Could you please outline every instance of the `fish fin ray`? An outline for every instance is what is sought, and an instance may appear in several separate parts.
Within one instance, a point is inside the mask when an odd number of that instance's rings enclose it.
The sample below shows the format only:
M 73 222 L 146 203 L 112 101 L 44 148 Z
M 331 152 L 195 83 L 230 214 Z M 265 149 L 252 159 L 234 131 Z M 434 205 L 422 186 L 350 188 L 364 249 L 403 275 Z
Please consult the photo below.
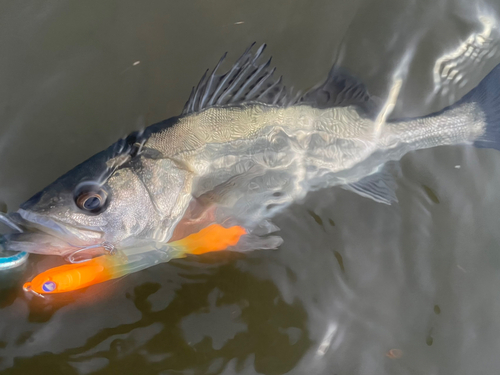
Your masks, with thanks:
M 378 106 L 376 98 L 370 95 L 364 84 L 350 74 L 344 69 L 334 65 L 330 71 L 326 80 L 322 83 L 314 87 L 304 94 L 298 101 L 299 104 L 306 104 L 321 109 L 334 107 L 357 106 L 361 108 L 370 114 L 375 113 Z
M 379 171 L 364 178 L 357 182 L 342 186 L 342 188 L 352 191 L 360 195 L 380 203 L 390 205 L 399 202 L 396 195 L 397 183 L 394 177 L 400 175 L 400 168 L 398 163 L 394 162 L 390 162 L 383 166 Z
M 252 234 L 244 235 L 235 246 L 231 246 L 226 249 L 230 251 L 243 252 L 247 252 L 257 250 L 272 250 L 276 249 L 284 242 L 282 237 L 273 235 L 263 237 Z
M 182 115 L 196 113 L 204 109 L 216 106 L 236 105 L 246 103 L 266 104 L 281 106 L 289 106 L 297 104 L 305 104 L 317 108 L 341 107 L 355 105 L 361 108 L 370 114 L 375 113 L 379 106 L 376 98 L 372 97 L 362 83 L 344 70 L 336 66 L 331 69 L 327 78 L 324 82 L 314 87 L 303 95 L 293 95 L 293 89 L 287 88 L 282 82 L 282 76 L 277 79 L 273 78 L 275 68 L 270 66 L 271 58 L 263 63 L 258 63 L 266 47 L 265 43 L 253 54 L 252 49 L 256 43 L 252 43 L 230 69 L 222 74 L 218 74 L 219 68 L 227 53 L 223 55 L 209 76 L 207 70 L 198 84 L 193 90 L 182 111 Z
M 474 146 L 480 148 L 490 148 L 500 150 L 500 91 L 499 87 L 500 81 L 500 64 L 498 64 L 476 87 L 467 94 L 458 102 L 451 107 L 452 108 L 468 102 L 474 102 L 478 104 L 483 113 L 485 124 L 483 134 L 474 141 Z
M 217 74 L 217 71 L 226 54 L 221 59 L 210 75 L 204 74 L 201 80 L 191 94 L 182 111 L 182 115 L 186 115 L 198 112 L 206 108 L 214 106 L 234 105 L 252 102 L 263 104 L 288 103 L 292 93 L 284 87 L 281 82 L 281 78 L 277 79 L 273 78 L 273 74 L 275 69 L 270 67 L 270 60 L 260 64 L 259 60 L 266 46 L 264 43 L 254 54 L 251 50 L 255 43 L 253 43 L 243 54 L 237 61 L 229 71 L 223 74 Z

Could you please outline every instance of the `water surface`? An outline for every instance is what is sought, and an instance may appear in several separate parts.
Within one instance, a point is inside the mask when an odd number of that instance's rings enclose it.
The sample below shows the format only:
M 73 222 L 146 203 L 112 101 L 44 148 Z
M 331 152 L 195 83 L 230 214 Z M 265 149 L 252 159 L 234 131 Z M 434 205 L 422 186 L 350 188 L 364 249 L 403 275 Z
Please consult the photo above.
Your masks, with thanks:
M 20 286 L 34 275 L 61 262 L 56 258 L 33 256 L 25 267 L 0 274 L 0 370 L 7 374 L 304 374 L 494 374 L 500 366 L 500 261 L 498 219 L 500 203 L 500 152 L 456 145 L 411 153 L 402 160 L 397 192 L 399 204 L 387 207 L 338 188 L 317 191 L 280 214 L 275 220 L 285 241 L 278 250 L 238 254 L 224 253 L 175 260 L 114 281 L 71 294 L 43 300 L 25 294 Z M 321 80 L 335 60 L 365 82 L 372 93 L 385 99 L 394 77 L 404 79 L 393 117 L 424 115 L 448 105 L 473 87 L 500 59 L 497 52 L 498 34 L 494 20 L 500 4 L 451 1 L 240 1 L 129 1 L 81 2 L 37 1 L 2 3 L 0 7 L 0 198 L 12 209 L 66 171 L 130 131 L 178 114 L 190 92 L 206 68 L 212 68 L 226 49 L 233 60 L 253 41 L 268 43 L 275 64 L 288 84 L 304 90 Z M 461 45 L 482 57 L 474 60 L 460 59 Z M 449 80 L 444 71 L 452 65 L 464 76 Z

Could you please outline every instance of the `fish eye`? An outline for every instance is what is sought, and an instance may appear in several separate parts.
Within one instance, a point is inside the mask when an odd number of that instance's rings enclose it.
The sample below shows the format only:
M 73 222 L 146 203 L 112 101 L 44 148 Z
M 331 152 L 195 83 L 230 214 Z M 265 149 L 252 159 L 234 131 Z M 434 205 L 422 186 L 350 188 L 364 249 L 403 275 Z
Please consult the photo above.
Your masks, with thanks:
M 75 201 L 76 205 L 81 209 L 89 212 L 96 213 L 100 211 L 104 206 L 106 202 L 107 195 L 105 191 L 98 186 L 94 186 L 85 186 L 79 189 L 78 193 L 76 194 Z

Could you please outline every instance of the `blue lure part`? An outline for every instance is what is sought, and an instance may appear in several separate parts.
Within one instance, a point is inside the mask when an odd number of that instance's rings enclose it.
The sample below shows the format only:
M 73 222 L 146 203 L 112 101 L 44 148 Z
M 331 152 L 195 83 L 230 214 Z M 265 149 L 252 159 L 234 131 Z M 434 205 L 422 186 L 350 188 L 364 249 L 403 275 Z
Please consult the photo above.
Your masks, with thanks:
M 53 292 L 57 287 L 56 283 L 49 281 L 48 281 L 44 283 L 42 287 L 43 291 L 48 292 L 46 293 Z
M 12 252 L 6 253 L 2 248 L 4 240 L 3 236 L 0 236 L 0 271 L 15 268 L 25 263 L 29 256 L 28 252 L 22 252 L 14 253 L 11 255 L 6 255 Z M 18 232 L 22 232 L 22 229 L 10 219 L 4 213 L 0 212 L 0 222 L 17 231 Z
M 0 270 L 5 270 L 14 268 L 19 266 L 26 262 L 29 256 L 30 255 L 26 252 L 22 252 L 14 254 L 10 256 L 1 256 L 2 255 L 2 251 L 0 250 Z

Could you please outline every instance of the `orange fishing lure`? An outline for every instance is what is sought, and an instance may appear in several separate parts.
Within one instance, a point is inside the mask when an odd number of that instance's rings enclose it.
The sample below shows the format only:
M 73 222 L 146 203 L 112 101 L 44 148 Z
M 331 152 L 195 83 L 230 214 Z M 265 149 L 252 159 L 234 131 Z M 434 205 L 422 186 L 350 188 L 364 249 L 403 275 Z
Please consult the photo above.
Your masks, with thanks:
M 157 261 L 139 267 L 128 267 L 127 259 L 118 255 L 104 255 L 82 263 L 65 265 L 53 268 L 39 274 L 30 282 L 24 283 L 24 290 L 33 292 L 39 295 L 68 292 L 120 277 L 158 263 Z M 244 228 L 237 226 L 226 228 L 218 224 L 213 224 L 180 240 L 169 243 L 168 246 L 178 251 L 178 258 L 188 254 L 194 254 L 198 255 L 211 252 L 224 250 L 237 244 L 240 239 L 247 232 Z

